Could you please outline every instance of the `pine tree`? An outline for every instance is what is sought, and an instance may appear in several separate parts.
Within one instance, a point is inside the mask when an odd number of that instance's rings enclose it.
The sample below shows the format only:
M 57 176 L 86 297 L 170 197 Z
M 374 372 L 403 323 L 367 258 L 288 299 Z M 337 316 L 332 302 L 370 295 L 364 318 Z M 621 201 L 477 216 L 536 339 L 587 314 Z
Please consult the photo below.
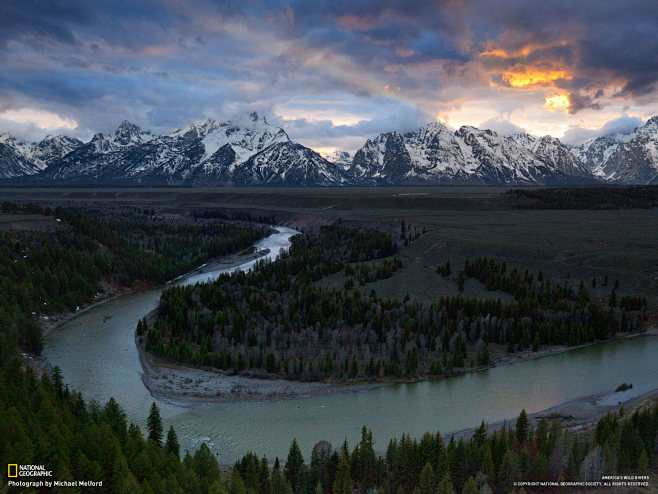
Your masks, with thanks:
M 490 447 L 488 444 L 485 448 L 483 457 L 482 466 L 482 472 L 486 475 L 487 479 L 487 483 L 490 485 L 495 485 L 496 476 L 495 473 L 495 468 Z
M 174 428 L 171 425 L 168 432 L 164 450 L 168 454 L 172 454 L 177 457 L 180 455 L 180 448 Z
M 479 490 L 477 485 L 473 477 L 469 475 L 469 477 L 463 488 L 462 493 L 463 494 L 478 494 Z
M 436 494 L 454 494 L 453 484 L 449 473 L 446 473 L 436 489 Z
M 302 468 L 304 465 L 304 460 L 300 449 L 296 439 L 293 439 L 284 469 L 284 473 L 287 480 L 293 487 L 298 484 L 300 475 L 302 472 Z
M 480 447 L 483 445 L 486 438 L 487 432 L 486 424 L 485 424 L 484 420 L 482 420 L 481 425 L 477 428 L 475 430 L 473 436 L 473 441 L 474 439 L 476 445 Z
M 365 426 L 362 427 L 362 438 L 359 446 L 358 465 L 360 481 L 360 489 L 366 491 L 375 486 L 377 481 L 377 470 L 377 461 L 374 449 L 374 442 L 372 432 L 367 430 Z
M 56 397 L 63 398 L 63 378 L 61 370 L 58 366 L 54 366 L 52 374 L 52 380 L 55 391 Z
M 649 475 L 649 459 L 645 449 L 643 448 L 638 460 L 637 467 L 637 475 Z
M 349 463 L 345 455 L 342 455 L 338 467 L 332 490 L 333 494 L 351 494 L 353 490 L 353 484 L 351 476 Z
M 455 488 L 459 490 L 462 488 L 467 478 L 468 468 L 468 462 L 465 444 L 462 437 L 460 438 L 455 449 L 453 458 L 452 471 Z
M 499 489 L 503 492 L 510 492 L 513 488 L 513 482 L 517 479 L 519 470 L 517 453 L 509 449 L 504 455 L 500 467 L 500 471 L 498 477 L 498 481 Z
M 147 421 L 148 439 L 152 440 L 161 447 L 163 435 L 163 427 L 159 409 L 153 401 Z
M 433 494 L 434 490 L 435 481 L 434 480 L 434 472 L 431 463 L 427 462 L 423 468 L 420 475 L 418 487 L 420 494 Z
M 528 417 L 524 408 L 520 414 L 517 420 L 516 425 L 516 435 L 518 443 L 521 444 L 527 439 L 528 435 Z
M 246 494 L 246 490 L 244 482 L 240 475 L 239 471 L 235 467 L 231 476 L 229 494 Z

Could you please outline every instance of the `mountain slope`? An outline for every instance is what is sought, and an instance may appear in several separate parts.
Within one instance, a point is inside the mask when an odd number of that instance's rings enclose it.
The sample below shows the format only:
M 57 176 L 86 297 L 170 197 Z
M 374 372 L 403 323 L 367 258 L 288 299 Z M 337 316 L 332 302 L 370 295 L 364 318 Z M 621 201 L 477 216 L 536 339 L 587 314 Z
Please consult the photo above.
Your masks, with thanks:
M 533 152 L 537 158 L 547 165 L 567 175 L 575 177 L 591 177 L 592 173 L 588 167 L 577 157 L 558 139 L 547 135 L 539 138 L 524 133 L 510 136 L 516 143 Z
M 25 176 L 36 175 L 40 170 L 38 167 L 28 160 L 12 146 L 4 143 L 0 141 L 0 178 L 5 179 L 19 178 Z
M 642 126 L 638 127 L 630 134 L 625 135 L 617 134 L 609 136 L 603 136 L 587 142 L 580 146 L 574 148 L 570 151 L 578 157 L 592 170 L 593 174 L 613 183 L 622 184 L 633 184 L 637 185 L 658 183 L 658 115 L 650 119 Z

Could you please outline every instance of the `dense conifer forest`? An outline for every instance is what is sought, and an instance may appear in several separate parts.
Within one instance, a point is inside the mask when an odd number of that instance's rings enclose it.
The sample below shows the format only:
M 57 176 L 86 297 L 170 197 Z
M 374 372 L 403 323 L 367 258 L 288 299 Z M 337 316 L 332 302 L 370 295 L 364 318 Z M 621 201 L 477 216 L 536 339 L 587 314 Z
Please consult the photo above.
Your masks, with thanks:
M 136 331 L 148 351 L 171 360 L 211 366 L 236 373 L 276 374 L 290 379 L 342 381 L 353 380 L 408 379 L 448 374 L 465 367 L 484 366 L 490 363 L 490 344 L 504 345 L 508 352 L 530 349 L 536 351 L 547 345 L 577 345 L 609 338 L 618 333 L 643 330 L 648 301 L 642 296 L 617 295 L 618 283 L 610 287 L 609 301 L 591 297 L 585 283 L 553 282 L 541 273 L 523 272 L 491 259 L 466 260 L 463 269 L 453 275 L 449 262 L 437 267 L 439 275 L 453 276 L 461 292 L 465 278 L 476 278 L 489 290 L 506 292 L 515 298 L 511 303 L 497 298 L 471 298 L 460 295 L 438 297 L 434 303 L 424 303 L 408 297 L 402 300 L 382 298 L 366 284 L 392 276 L 402 263 L 396 256 L 397 244 L 389 234 L 380 231 L 349 228 L 339 223 L 294 237 L 289 252 L 276 261 L 258 264 L 253 272 L 222 275 L 216 282 L 192 287 L 171 287 L 163 292 L 156 320 L 141 320 Z M 321 287 L 317 281 L 343 270 L 346 280 L 342 289 Z
M 371 432 L 363 428 L 361 441 L 352 448 L 345 442 L 335 449 L 326 441 L 320 441 L 314 446 L 309 462 L 304 458 L 297 442 L 293 441 L 285 463 L 248 453 L 231 468 L 221 468 L 205 443 L 195 453 L 181 452 L 173 427 L 165 434 L 157 406 L 152 404 L 145 431 L 127 421 L 121 407 L 112 399 L 103 405 L 85 401 L 82 396 L 62 385 L 62 377 L 56 368 L 52 379 L 44 374 L 39 378 L 14 355 L 3 362 L 0 375 L 0 457 L 4 463 L 47 464 L 57 479 L 85 479 L 103 482 L 102 488 L 77 489 L 81 492 L 142 493 L 305 494 L 398 493 L 402 494 L 497 493 L 520 492 L 514 488 L 514 481 L 529 480 L 539 482 L 600 481 L 602 475 L 625 474 L 648 475 L 655 460 L 655 443 L 658 430 L 658 405 L 648 406 L 627 416 L 623 411 L 605 416 L 594 429 L 581 433 L 570 433 L 556 420 L 550 423 L 544 418 L 533 426 L 523 410 L 514 425 L 490 431 L 483 422 L 469 439 L 443 438 L 440 433 L 427 433 L 419 440 L 406 435 L 389 442 L 384 454 L 376 454 L 382 448 L 376 444 Z
M 2 212 L 16 215 L 18 221 L 22 215 L 44 215 L 49 225 L 44 231 L 16 230 L 0 231 L 0 351 L 10 353 L 19 345 L 22 350 L 38 354 L 42 347 L 39 318 L 75 309 L 102 296 L 106 288 L 130 287 L 138 283 L 149 285 L 161 284 L 197 266 L 208 258 L 225 255 L 247 247 L 267 233 L 265 226 L 249 227 L 213 221 L 179 222 L 137 214 L 133 211 L 109 215 L 91 215 L 85 212 L 60 208 L 43 210 L 33 205 L 21 206 L 5 201 L 2 206 Z
M 654 185 L 647 186 L 610 186 L 588 187 L 554 187 L 538 189 L 530 188 L 512 189 L 506 192 L 504 202 L 514 208 L 521 209 L 590 209 L 594 210 L 615 209 L 632 209 L 637 208 L 650 209 L 658 207 L 658 186 Z

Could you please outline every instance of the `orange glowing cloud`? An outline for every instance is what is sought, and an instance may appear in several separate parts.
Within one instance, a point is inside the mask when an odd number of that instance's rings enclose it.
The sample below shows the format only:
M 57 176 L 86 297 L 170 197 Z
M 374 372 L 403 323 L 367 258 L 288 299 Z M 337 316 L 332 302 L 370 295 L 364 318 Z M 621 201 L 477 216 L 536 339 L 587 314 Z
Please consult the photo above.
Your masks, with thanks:
M 503 74 L 501 78 L 512 87 L 521 88 L 528 86 L 534 86 L 548 83 L 552 81 L 563 79 L 569 80 L 573 77 L 563 70 L 545 70 L 530 68 L 528 68 L 524 71 L 510 71 Z
M 570 102 L 566 94 L 553 94 L 545 98 L 545 105 L 548 110 L 553 111 L 567 111 L 570 106 Z
M 568 41 L 562 40 L 557 43 L 543 44 L 530 44 L 514 51 L 509 51 L 496 47 L 489 47 L 478 56 L 483 57 L 495 57 L 504 59 L 526 57 L 538 50 L 555 46 L 564 46 L 568 44 Z
M 500 58 L 511 58 L 511 55 L 509 54 L 503 50 L 499 49 L 490 49 L 492 50 L 487 50 L 481 53 L 479 56 L 492 56 Z

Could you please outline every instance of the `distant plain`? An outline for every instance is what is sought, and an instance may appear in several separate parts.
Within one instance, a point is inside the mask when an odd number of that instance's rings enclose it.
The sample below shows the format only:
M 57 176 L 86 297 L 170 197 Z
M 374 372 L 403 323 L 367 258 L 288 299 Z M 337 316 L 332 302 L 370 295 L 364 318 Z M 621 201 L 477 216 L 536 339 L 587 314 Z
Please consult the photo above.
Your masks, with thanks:
M 0 201 L 37 202 L 41 204 L 101 208 L 105 206 L 132 206 L 167 213 L 183 213 L 193 210 L 222 209 L 247 211 L 254 215 L 276 215 L 277 221 L 301 227 L 338 218 L 355 223 L 389 228 L 403 221 L 427 232 L 399 253 L 404 265 L 393 277 L 368 284 L 365 288 L 386 296 L 403 297 L 406 293 L 429 301 L 442 294 L 457 293 L 457 283 L 434 273 L 438 264 L 450 261 L 454 272 L 463 267 L 464 260 L 484 256 L 505 260 L 508 265 L 537 272 L 541 270 L 554 281 L 562 281 L 568 277 L 578 282 L 584 280 L 592 294 L 606 301 L 616 279 L 620 282 L 619 294 L 638 293 L 648 297 L 651 313 L 658 311 L 658 216 L 655 209 L 584 210 L 551 210 L 513 209 L 505 188 L 481 187 L 281 188 L 172 188 L 0 188 Z M 505 294 L 490 294 L 475 280 L 467 280 L 464 295 L 497 297 Z M 343 281 L 341 273 L 325 282 L 339 286 Z M 607 274 L 608 286 L 602 285 Z

